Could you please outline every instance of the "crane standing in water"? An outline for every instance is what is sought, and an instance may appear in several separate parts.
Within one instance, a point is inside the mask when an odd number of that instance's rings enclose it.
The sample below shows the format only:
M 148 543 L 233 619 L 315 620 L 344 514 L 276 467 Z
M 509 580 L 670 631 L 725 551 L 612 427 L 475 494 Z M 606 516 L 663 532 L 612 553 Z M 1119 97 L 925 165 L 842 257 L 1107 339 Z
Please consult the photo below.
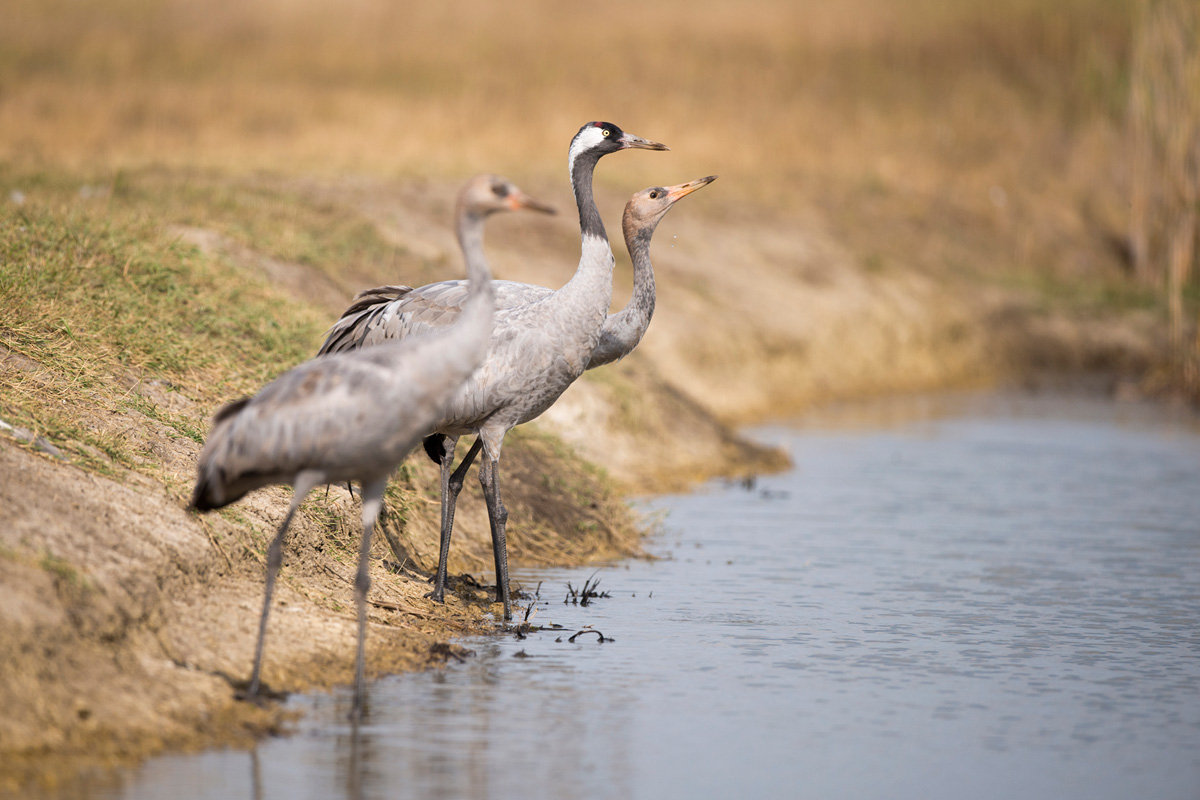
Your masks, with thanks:
M 453 443 L 463 434 L 476 433 L 485 453 L 479 472 L 489 517 L 497 579 L 496 601 L 503 604 L 504 619 L 511 619 L 506 540 L 507 511 L 500 496 L 499 463 L 504 437 L 511 428 L 533 419 L 549 408 L 584 370 L 600 336 L 612 297 L 613 254 L 592 193 L 593 172 L 599 159 L 607 154 L 631 148 L 666 150 L 666 146 L 628 133 L 611 123 L 593 122 L 585 124 L 571 140 L 568 157 L 569 172 L 579 212 L 582 254 L 576 272 L 567 284 L 533 302 L 524 303 L 509 294 L 521 285 L 499 282 L 496 324 L 485 361 L 458 392 L 447 414 L 425 433 L 441 435 L 450 444 L 435 454 L 441 466 L 442 520 L 438 576 L 443 576 L 453 522 L 453 503 L 448 502 L 454 453 Z M 416 288 L 390 287 L 365 292 L 332 328 L 320 354 L 357 349 L 391 339 L 410 337 L 446 325 L 467 289 L 456 280 Z M 435 601 L 444 599 L 444 576 L 431 593 Z
M 429 335 L 307 362 L 276 378 L 254 397 L 235 401 L 219 410 L 199 459 L 197 480 L 190 507 L 203 512 L 233 503 L 252 490 L 272 484 L 291 484 L 295 491 L 288 511 L 268 550 L 265 594 L 247 699 L 258 695 L 267 623 L 285 535 L 296 510 L 310 490 L 321 484 L 357 480 L 362 485 L 362 537 L 355 583 L 358 623 L 354 715 L 361 715 L 364 692 L 365 599 L 370 585 L 368 557 L 373 527 L 381 506 L 388 476 L 444 414 L 450 399 L 486 356 L 494 322 L 495 294 L 488 265 L 482 256 L 483 220 L 497 211 L 525 209 L 552 211 L 502 178 L 486 175 L 471 179 L 459 193 L 456 212 L 457 234 L 468 261 L 469 297 L 455 323 Z

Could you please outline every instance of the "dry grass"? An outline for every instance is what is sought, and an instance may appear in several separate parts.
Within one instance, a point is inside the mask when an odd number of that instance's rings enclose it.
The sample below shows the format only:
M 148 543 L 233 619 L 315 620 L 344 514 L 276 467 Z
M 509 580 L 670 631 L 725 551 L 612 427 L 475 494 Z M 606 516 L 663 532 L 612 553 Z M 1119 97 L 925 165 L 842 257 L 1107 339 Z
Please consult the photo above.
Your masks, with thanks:
M 717 188 L 688 201 L 688 212 L 747 240 L 723 247 L 731 260 L 752 252 L 762 230 L 819 230 L 850 252 L 848 260 L 870 277 L 920 272 L 941 281 L 1034 292 L 1050 305 L 1089 315 L 1146 307 L 1146 292 L 1129 281 L 1125 206 L 1131 181 L 1123 149 L 1135 13 L 1130 0 L 1071 0 L 1051 6 L 1031 0 L 894 3 L 870 0 L 836 4 L 766 0 L 737 8 L 714 0 L 648 4 L 616 0 L 598 9 L 546 0 L 505 7 L 478 0 L 403 5 L 376 0 L 204 4 L 167 0 L 12 0 L 0 39 L 0 197 L 20 193 L 40 208 L 57 202 L 63 227 L 84 226 L 84 240 L 99 240 L 115 224 L 130 240 L 107 254 L 81 254 L 96 275 L 81 287 L 170 280 L 138 270 L 139 250 L 171 262 L 189 257 L 160 233 L 164 224 L 202 227 L 273 258 L 318 269 L 337 287 L 351 290 L 388 263 L 413 283 L 445 272 L 383 240 L 362 213 L 287 187 L 287 176 L 454 179 L 483 168 L 509 173 L 524 185 L 561 184 L 564 139 L 585 119 L 607 118 L 675 147 L 671 154 L 622 160 L 621 170 L 601 169 L 598 180 L 627 189 L 716 172 Z M 173 377 L 228 391 L 214 376 L 235 361 L 166 365 L 154 342 L 171 342 L 169 328 L 118 329 L 114 320 L 101 329 L 134 368 L 166 366 Z M 242 390 L 308 352 L 318 320 L 313 315 L 236 337 L 271 355 L 236 387 Z M 14 317 L 48 335 L 72 336 L 32 306 Z M 36 278 L 52 296 L 59 295 L 65 261 Z M 18 235 L 9 232 L 10 257 L 25 258 Z M 28 291 L 7 275 L 1 290 L 20 296 Z M 100 192 L 89 205 L 73 194 L 80 186 Z M 696 285 L 695 292 L 720 292 L 711 282 Z M 263 319 L 251 306 L 244 324 Z M 66 238 L 59 258 L 74 258 Z M 242 296 L 216 300 L 223 310 Z
M 1200 259 L 1200 21 L 1200 9 L 1186 0 L 1156 0 L 1144 4 L 1139 22 L 1133 72 L 1130 115 L 1132 132 L 1133 182 L 1131 197 L 1133 256 L 1138 275 L 1146 283 L 1165 286 L 1169 322 L 1171 351 L 1162 371 L 1167 382 L 1179 384 L 1195 399 L 1200 399 L 1200 326 L 1195 326 L 1196 302 L 1192 296 L 1191 313 L 1185 313 L 1185 298 L 1195 263 Z M 1195 329 L 1193 338 L 1185 335 Z
M 0 371 L 0 415 L 63 444 L 71 455 L 94 469 L 106 470 L 109 465 L 134 466 L 150 455 L 106 421 L 114 415 L 148 416 L 172 428 L 175 434 L 200 441 L 205 433 L 207 412 L 222 400 L 252 391 L 276 373 L 302 359 L 322 322 L 313 310 L 282 303 L 279 293 L 262 282 L 248 282 L 232 268 L 200 257 L 196 249 L 168 237 L 144 204 L 133 208 L 109 197 L 82 200 L 62 187 L 44 184 L 30 190 L 39 200 L 0 206 L 0 302 L 7 311 L 0 333 L 7 368 Z M 135 387 L 143 380 L 160 386 L 167 395 L 180 393 L 177 402 L 152 403 Z
M 0 31 L 0 198 L 26 196 L 26 206 L 3 208 L 7 254 L 0 290 L 13 309 L 6 346 L 39 361 L 47 343 L 85 336 L 84 362 L 95 345 L 136 376 L 148 368 L 173 385 L 209 388 L 201 403 L 249 390 L 308 353 L 325 318 L 311 307 L 288 310 L 285 320 L 261 312 L 272 290 L 214 271 L 164 228 L 200 227 L 265 257 L 313 269 L 346 293 L 379 279 L 418 283 L 444 277 L 447 268 L 381 239 L 378 221 L 304 182 L 454 180 L 482 168 L 505 172 L 526 186 L 561 185 L 565 139 L 584 119 L 607 118 L 676 148 L 656 157 L 629 157 L 597 176 L 609 196 L 651 184 L 718 172 L 716 188 L 689 200 L 686 212 L 722 231 L 722 259 L 686 288 L 711 305 L 724 299 L 723 272 L 743 259 L 769 257 L 787 269 L 812 272 L 793 251 L 819 233 L 837 245 L 870 283 L 914 273 L 977 290 L 998 287 L 1043 297 L 1045 305 L 1089 317 L 1151 307 L 1144 289 L 1127 280 L 1126 201 L 1131 181 L 1123 141 L 1135 15 L 1131 0 L 1071 0 L 1051 6 L 1031 0 L 894 3 L 870 0 L 836 4 L 766 0 L 737 8 L 714 0 L 648 4 L 616 0 L 598 9 L 546 0 L 505 7 L 478 0 L 403 5 L 376 0 L 204 4 L 170 0 L 12 0 Z M 179 269 L 215 288 L 212 319 L 201 305 L 182 306 L 201 338 L 173 348 L 172 323 L 157 324 L 154 310 L 187 298 Z M 744 406 L 752 417 L 796 408 L 798 378 L 783 376 L 778 400 L 728 400 L 719 413 Z M 679 369 L 703 375 L 723 354 L 721 341 L 696 341 Z M 769 330 L 740 332 L 743 347 L 788 355 L 797 342 Z M 122 299 L 129 289 L 128 311 L 78 323 L 75 311 L 99 316 Z M 46 409 L 6 410 L 28 426 Z M 13 225 L 40 213 L 33 240 Z M 89 368 L 63 364 L 80 390 Z M 784 232 L 773 253 L 763 243 L 772 231 Z M 112 456 L 114 442 L 90 442 Z M 695 398 L 706 386 L 681 384 Z
M 1074 1 L 1049 8 L 1032 1 L 894 4 L 872 0 L 838 4 L 762 0 L 747 7 L 711 1 L 649 4 L 616 0 L 603 9 L 543 0 L 510 7 L 474 0 L 398 5 L 381 0 L 194 4 L 168 0 L 73 3 L 14 0 L 0 45 L 0 79 L 5 98 L 0 110 L 0 156 L 77 165 L 160 162 L 291 170 L 459 173 L 485 164 L 500 171 L 561 172 L 563 140 L 583 121 L 600 117 L 675 145 L 681 172 L 718 171 L 741 183 L 741 195 L 783 201 L 796 192 L 795 180 L 857 163 L 869 174 L 880 160 L 904 155 L 908 171 L 925 184 L 946 170 L 994 160 L 1047 122 L 1078 122 L 1120 106 L 1129 36 L 1128 3 Z
M 986 280 L 998 273 L 1048 270 L 1077 281 L 1119 280 L 1125 254 L 1127 174 L 1122 142 L 1134 14 L 1131 0 L 1071 0 L 1051 6 L 1031 0 L 896 3 L 866 0 L 837 4 L 768 0 L 737 6 L 710 0 L 646 4 L 615 0 L 603 8 L 546 0 L 501 7 L 483 0 L 401 5 L 378 0 L 192 4 L 176 0 L 85 2 L 13 0 L 0 39 L 0 160 L 97 176 L 149 164 L 243 174 L 257 170 L 298 174 L 458 178 L 483 169 L 507 173 L 523 184 L 562 183 L 566 138 L 584 121 L 601 117 L 673 146 L 670 155 L 626 159 L 620 171 L 601 169 L 600 184 L 620 183 L 621 191 L 713 173 L 723 176 L 718 188 L 689 201 L 694 212 L 718 219 L 743 217 L 788 227 L 812 216 L 825 221 L 866 268 L 919 269 Z
M 1070 0 L 1052 6 L 1032 0 L 821 3 L 769 0 L 735 6 L 710 0 L 646 4 L 615 0 L 602 8 L 549 0 L 502 6 L 480 0 L 400 5 L 380 0 L 192 4 L 178 0 L 98 2 L 12 0 L 0 38 L 0 160 L 107 179 L 119 169 L 154 164 L 244 175 L 257 169 L 293 174 L 460 177 L 484 169 L 504 172 L 524 184 L 562 180 L 565 140 L 581 122 L 602 117 L 674 146 L 671 155 L 625 159 L 620 170 L 600 169 L 601 184 L 620 183 L 621 191 L 713 173 L 723 176 L 718 188 L 690 200 L 692 213 L 793 227 L 802 220 L 821 219 L 867 269 L 918 269 L 988 281 L 998 274 L 1051 272 L 1080 286 L 1106 281 L 1117 295 L 1128 256 L 1126 209 L 1130 178 L 1124 135 L 1135 13 L 1133 0 Z

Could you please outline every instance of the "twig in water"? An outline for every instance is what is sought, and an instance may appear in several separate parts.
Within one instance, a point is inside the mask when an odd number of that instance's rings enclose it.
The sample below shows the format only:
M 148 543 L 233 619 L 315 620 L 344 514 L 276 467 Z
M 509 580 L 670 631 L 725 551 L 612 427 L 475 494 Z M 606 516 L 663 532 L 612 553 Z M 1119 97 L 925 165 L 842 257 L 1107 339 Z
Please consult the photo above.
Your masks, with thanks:
M 568 593 L 564 600 L 564 604 L 573 603 L 582 606 L 587 606 L 591 599 L 600 598 L 607 598 L 611 596 L 607 591 L 598 593 L 597 588 L 600 582 L 597 578 L 593 583 L 593 579 L 597 573 L 593 573 L 585 582 L 582 588 L 577 591 L 569 581 L 567 584 L 567 589 Z
M 466 657 L 475 655 L 474 651 L 465 648 L 462 653 L 458 652 L 455 647 L 447 643 L 439 642 L 430 646 L 429 655 L 431 659 L 439 658 L 447 662 L 451 657 L 460 663 L 465 663 Z
M 512 630 L 518 640 L 523 640 L 531 630 L 537 629 L 532 624 L 532 620 L 537 616 L 537 611 L 534 604 L 530 603 L 525 610 L 523 621 L 519 624 L 512 627 Z

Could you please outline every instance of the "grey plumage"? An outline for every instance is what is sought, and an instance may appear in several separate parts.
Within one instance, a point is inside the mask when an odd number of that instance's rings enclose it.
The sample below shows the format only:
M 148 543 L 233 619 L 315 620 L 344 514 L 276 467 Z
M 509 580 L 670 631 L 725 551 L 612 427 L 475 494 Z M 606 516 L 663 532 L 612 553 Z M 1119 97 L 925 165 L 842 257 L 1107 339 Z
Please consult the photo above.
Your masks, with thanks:
M 408 286 L 383 286 L 360 292 L 328 334 L 320 353 L 350 350 L 436 329 L 456 320 L 468 295 L 469 281 L 451 280 L 427 285 L 416 290 Z M 713 181 L 717 176 L 708 177 L 668 187 L 650 187 L 634 194 L 626 205 L 622 220 L 623 236 L 633 264 L 633 289 L 630 300 L 623 309 L 607 316 L 597 345 L 588 359 L 587 370 L 619 360 L 633 351 L 647 330 L 654 311 L 656 299 L 654 274 L 648 246 L 658 224 L 675 202 Z M 540 301 L 555 291 L 543 286 L 510 281 L 494 280 L 497 308 L 510 308 Z
M 588 123 L 573 138 L 569 152 L 569 168 L 580 216 L 582 253 L 578 269 L 570 282 L 557 291 L 508 281 L 495 281 L 498 311 L 487 360 L 457 394 L 449 414 L 429 432 L 445 437 L 437 446 L 427 445 L 427 452 L 441 460 L 443 511 L 439 565 L 432 597 L 442 601 L 455 504 L 467 468 L 481 447 L 487 453 L 479 471 L 491 522 L 497 581 L 497 600 L 503 603 L 505 618 L 510 616 L 505 531 L 507 515 L 499 494 L 498 463 L 506 431 L 543 413 L 588 366 L 601 339 L 612 290 L 612 254 L 592 193 L 592 172 L 601 155 L 625 148 L 667 149 L 662 145 L 627 134 L 609 123 Z M 391 337 L 406 337 L 434 329 L 453 320 L 467 288 L 460 281 L 449 281 L 418 288 L 377 289 L 362 294 L 331 330 L 321 353 L 365 347 Z M 466 432 L 480 436 L 458 469 L 451 473 L 455 442 Z M 635 341 L 622 326 L 622 342 Z M 378 306 L 370 307 L 369 299 L 378 298 Z
M 291 484 L 295 491 L 289 510 L 269 549 L 265 597 L 248 697 L 258 693 L 265 634 L 275 578 L 281 562 L 284 536 L 294 514 L 307 493 L 318 484 L 359 480 L 363 491 L 363 533 L 356 583 L 359 618 L 355 711 L 360 712 L 364 686 L 363 653 L 366 593 L 370 585 L 366 559 L 388 476 L 445 411 L 456 390 L 484 359 L 494 321 L 494 294 L 487 265 L 480 253 L 484 217 L 499 210 L 548 209 L 497 176 L 480 176 L 467 183 L 459 194 L 456 216 L 459 240 L 468 257 L 469 297 L 456 323 L 429 335 L 305 362 L 274 380 L 253 397 L 236 401 L 219 410 L 200 457 L 191 507 L 203 512 L 230 504 L 256 488 L 274 484 Z

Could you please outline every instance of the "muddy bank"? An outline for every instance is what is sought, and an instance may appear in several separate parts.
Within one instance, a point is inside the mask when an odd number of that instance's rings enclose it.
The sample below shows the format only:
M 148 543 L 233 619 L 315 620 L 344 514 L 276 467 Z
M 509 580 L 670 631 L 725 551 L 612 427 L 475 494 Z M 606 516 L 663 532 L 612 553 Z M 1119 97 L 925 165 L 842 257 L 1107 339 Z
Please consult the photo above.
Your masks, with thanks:
M 284 723 L 276 709 L 261 709 L 233 700 L 250 667 L 263 586 L 263 552 L 287 505 L 287 490 L 264 490 L 226 513 L 202 517 L 185 512 L 182 493 L 148 477 L 129 473 L 116 479 L 93 474 L 0 440 L 0 505 L 5 511 L 0 533 L 0 580 L 7 598 L 0 608 L 0 708 L 0 788 L 49 784 L 76 771 L 130 763 L 154 752 L 219 745 L 243 746 Z M 351 682 L 355 628 L 352 582 L 359 502 L 338 487 L 314 493 L 291 532 L 269 634 L 263 681 L 272 689 L 290 692 Z M 407 557 L 402 569 L 381 536 L 373 551 L 368 666 L 373 675 L 435 666 L 456 655 L 449 637 L 493 628 L 489 590 L 453 579 L 445 607 L 427 601 L 425 573 L 436 563 L 435 469 L 415 465 L 389 496 L 387 531 Z M 538 520 L 513 539 L 512 557 L 519 563 L 609 558 L 638 552 L 637 531 L 626 507 L 584 470 L 563 467 L 563 488 L 582 509 L 547 500 L 539 476 L 548 456 L 544 439 L 514 447 L 510 473 L 513 518 Z M 466 497 L 463 533 L 456 541 L 455 572 L 478 568 L 491 553 L 477 535 L 481 511 Z

